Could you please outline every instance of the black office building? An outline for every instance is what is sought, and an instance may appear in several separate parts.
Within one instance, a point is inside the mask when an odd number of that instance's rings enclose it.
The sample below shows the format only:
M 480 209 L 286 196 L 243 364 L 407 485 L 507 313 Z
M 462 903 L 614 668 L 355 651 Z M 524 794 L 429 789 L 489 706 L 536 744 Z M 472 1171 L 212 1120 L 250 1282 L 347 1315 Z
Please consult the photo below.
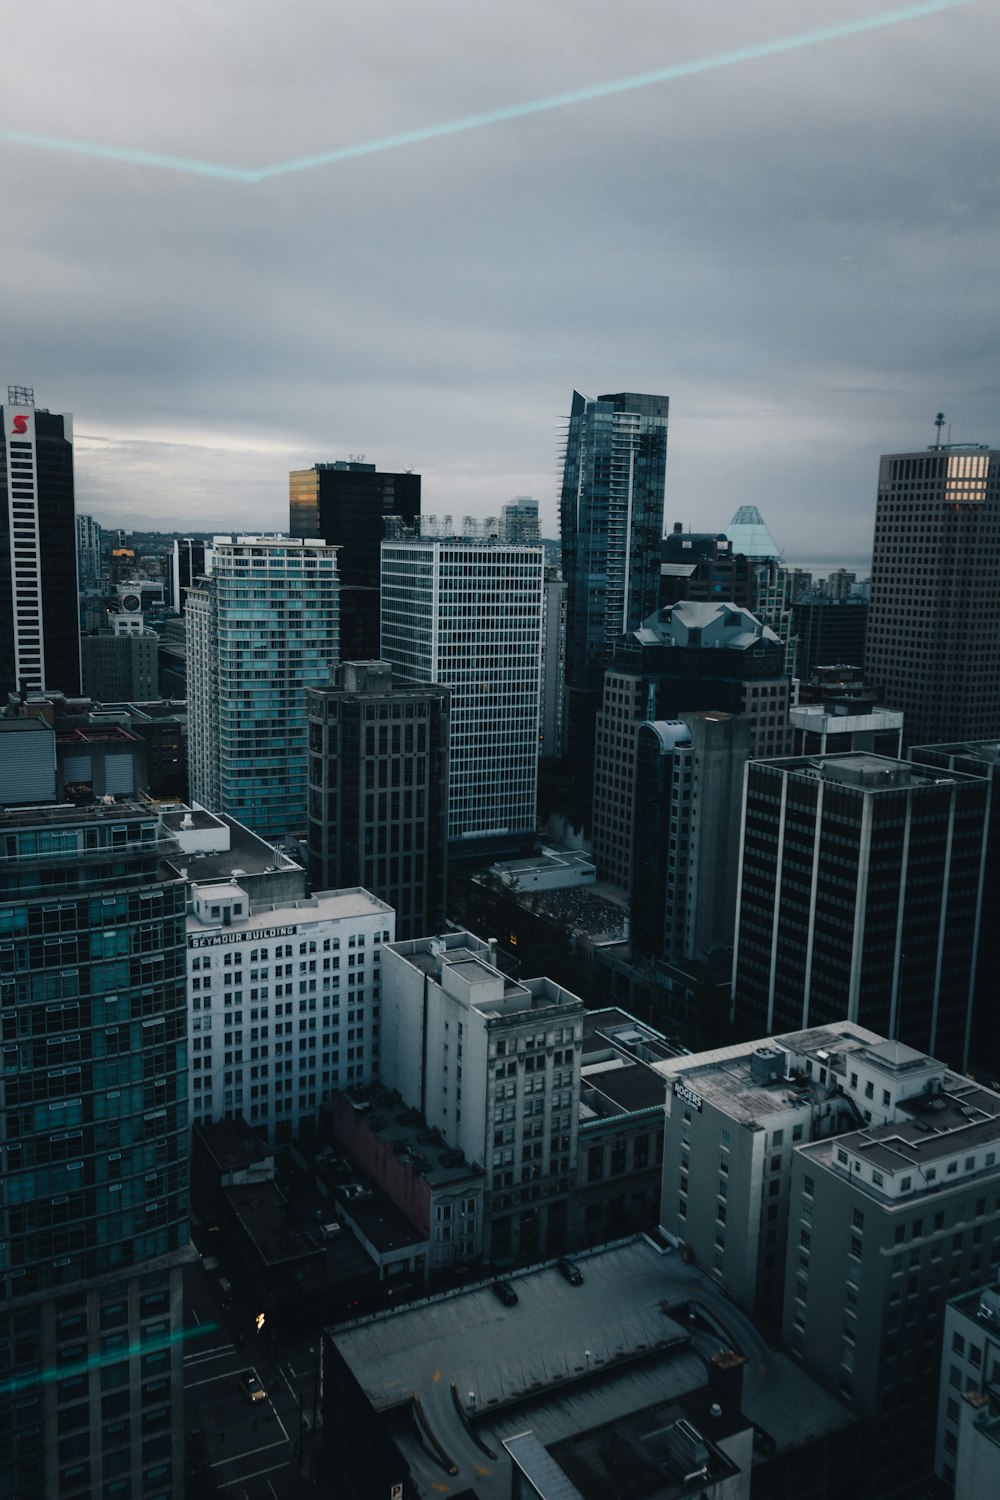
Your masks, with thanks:
M 309 869 L 313 888 L 323 890 L 361 886 L 396 909 L 396 931 L 401 941 L 444 930 L 446 894 L 450 688 L 433 684 L 393 684 L 391 664 L 376 662 L 342 663 L 334 669 L 330 687 L 306 689 L 309 728 Z
M 0 406 L 0 695 L 49 689 L 72 695 L 80 692 L 80 645 L 77 597 L 77 540 L 74 504 L 72 417 L 35 409 L 30 388 L 10 387 L 6 406 Z
M 316 464 L 310 469 L 290 473 L 290 535 L 299 538 L 318 538 L 341 549 L 337 557 L 341 606 L 340 652 L 342 661 L 372 661 L 380 657 L 380 545 L 387 535 L 387 520 L 394 517 L 401 526 L 415 528 L 420 517 L 421 477 L 416 473 L 379 473 L 375 465 L 351 460 Z
M 820 667 L 849 665 L 863 669 L 865 645 L 869 608 L 867 602 L 860 598 L 843 600 L 810 594 L 794 603 L 792 609 L 794 632 L 798 639 L 797 672 L 802 681 L 808 683 Z

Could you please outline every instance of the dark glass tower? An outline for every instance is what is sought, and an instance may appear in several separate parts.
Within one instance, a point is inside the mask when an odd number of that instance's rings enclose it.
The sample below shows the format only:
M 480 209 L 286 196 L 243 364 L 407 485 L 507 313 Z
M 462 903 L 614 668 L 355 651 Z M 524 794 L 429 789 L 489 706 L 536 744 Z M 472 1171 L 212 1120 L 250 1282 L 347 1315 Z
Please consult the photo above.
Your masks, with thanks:
M 338 564 L 341 592 L 341 659 L 349 661 L 377 660 L 380 655 L 380 545 L 387 535 L 386 521 L 391 517 L 410 529 L 419 521 L 421 476 L 414 473 L 382 473 L 372 464 L 350 461 L 337 461 L 290 473 L 290 535 L 301 538 L 317 538 L 339 547 Z
M 637 628 L 657 606 L 664 513 L 668 406 L 667 396 L 620 393 L 589 399 L 574 391 L 565 448 L 560 515 L 563 574 L 567 585 L 566 679 L 567 683 L 567 752 L 583 764 L 592 762 L 594 720 L 600 700 L 604 668 L 619 637 Z
M 148 806 L 120 802 L 89 807 L 0 805 L 0 1001 L 3 1089 L 0 1105 L 2 1288 L 0 1295 L 0 1489 L 23 1500 L 120 1494 L 164 1499 L 183 1490 L 181 1265 L 188 1257 L 185 882 L 160 877 L 161 827 Z M 47 759 L 39 752 L 30 771 Z
M 450 689 L 433 684 L 395 684 L 389 663 L 342 663 L 334 672 L 331 687 L 306 689 L 309 732 L 309 868 L 315 890 L 362 886 L 395 908 L 399 939 L 428 936 L 444 929 L 446 884 Z
M 749 762 L 744 802 L 733 997 L 734 1017 L 741 1035 L 755 1038 L 847 1019 L 964 1069 L 968 1066 L 977 934 L 980 918 L 984 831 L 991 791 L 986 780 L 861 752 Z
M 864 673 L 887 707 L 904 711 L 906 743 L 919 744 L 993 738 L 1000 735 L 1000 613 L 995 606 L 1000 594 L 1000 450 L 984 445 L 938 445 L 926 451 L 883 456 L 880 463 Z
M 72 696 L 80 692 L 80 653 L 77 596 L 77 538 L 74 505 L 72 417 L 34 409 L 31 391 L 11 387 L 11 400 L 0 408 L 0 696 L 16 690 L 56 690 Z

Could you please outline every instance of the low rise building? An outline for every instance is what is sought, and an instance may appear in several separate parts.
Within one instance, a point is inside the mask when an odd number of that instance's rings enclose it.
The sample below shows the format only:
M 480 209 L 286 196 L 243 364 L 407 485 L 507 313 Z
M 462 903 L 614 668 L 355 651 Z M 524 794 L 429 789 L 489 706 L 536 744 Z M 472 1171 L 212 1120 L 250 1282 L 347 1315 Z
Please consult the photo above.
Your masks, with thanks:
M 858 1479 L 856 1425 L 848 1412 L 782 1355 L 769 1351 L 754 1326 L 694 1269 L 638 1235 L 577 1259 L 578 1283 L 574 1285 L 552 1264 L 514 1274 L 502 1303 L 488 1282 L 324 1333 L 324 1457 L 346 1498 L 434 1493 L 445 1474 L 452 1493 L 493 1500 L 603 1500 L 631 1494 L 649 1500 L 747 1500 L 831 1500 L 848 1492 Z

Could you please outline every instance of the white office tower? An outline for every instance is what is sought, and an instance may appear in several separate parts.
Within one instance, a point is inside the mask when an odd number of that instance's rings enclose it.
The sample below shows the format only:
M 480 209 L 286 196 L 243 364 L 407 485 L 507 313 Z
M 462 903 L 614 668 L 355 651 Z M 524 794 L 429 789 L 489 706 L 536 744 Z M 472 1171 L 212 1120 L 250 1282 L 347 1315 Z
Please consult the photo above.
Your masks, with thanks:
M 541 548 L 455 538 L 450 540 L 392 541 L 382 545 L 381 651 L 401 679 L 446 684 L 451 690 L 448 840 L 504 840 L 535 831 L 543 604 L 544 553 Z
M 274 839 L 306 832 L 307 720 L 304 687 L 325 685 L 339 654 L 339 585 L 335 547 L 316 540 L 271 536 L 215 537 L 212 547 L 212 573 L 188 588 L 186 615 L 190 791 L 196 802 L 237 819 L 261 836 Z

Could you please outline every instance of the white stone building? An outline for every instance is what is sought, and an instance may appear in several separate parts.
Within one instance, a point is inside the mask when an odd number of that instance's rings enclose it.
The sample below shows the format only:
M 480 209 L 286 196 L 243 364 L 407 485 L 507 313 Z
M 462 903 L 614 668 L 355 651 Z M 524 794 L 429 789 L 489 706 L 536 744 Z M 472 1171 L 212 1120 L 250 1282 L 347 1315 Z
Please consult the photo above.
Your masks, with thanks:
M 252 901 L 246 889 L 235 877 L 193 886 L 187 925 L 190 1035 L 190 1113 L 193 1123 L 217 1122 L 240 1113 L 275 1145 L 309 1129 L 334 1091 L 371 1081 L 378 1071 L 381 946 L 395 936 L 394 910 L 361 888 L 316 893 L 313 897 L 280 902 Z

